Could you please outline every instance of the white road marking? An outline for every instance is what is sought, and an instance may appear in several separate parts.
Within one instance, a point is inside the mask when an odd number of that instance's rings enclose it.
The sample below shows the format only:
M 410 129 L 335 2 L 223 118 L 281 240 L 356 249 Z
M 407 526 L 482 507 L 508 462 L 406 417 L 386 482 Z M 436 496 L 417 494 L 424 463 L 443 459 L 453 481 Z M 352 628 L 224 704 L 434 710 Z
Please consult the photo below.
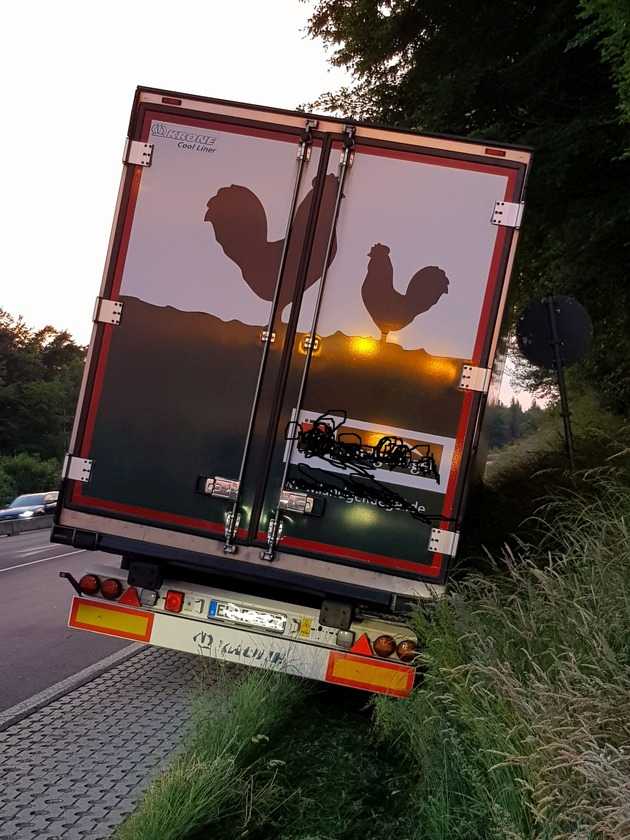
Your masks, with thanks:
M 0 573 L 15 569 L 40 563 L 45 562 L 51 560 L 59 559 L 63 557 L 67 557 L 75 554 L 84 552 L 87 550 L 78 550 L 74 551 L 68 552 L 62 554 L 44 558 L 4 568 L 5 569 L 0 569 Z
M 26 549 L 17 552 L 18 557 L 25 557 L 51 549 L 55 550 L 55 546 L 48 543 L 48 544 L 38 547 Z

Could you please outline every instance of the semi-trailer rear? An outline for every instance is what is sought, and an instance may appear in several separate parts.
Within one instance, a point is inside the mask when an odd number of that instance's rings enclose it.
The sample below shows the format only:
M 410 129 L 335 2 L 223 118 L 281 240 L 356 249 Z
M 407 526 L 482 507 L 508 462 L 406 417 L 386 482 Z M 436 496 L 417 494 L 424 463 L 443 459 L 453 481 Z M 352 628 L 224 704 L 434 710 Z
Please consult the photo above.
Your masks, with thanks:
M 72 601 L 69 626 L 393 695 L 406 695 L 413 684 L 416 641 L 404 618 L 415 602 L 441 595 L 457 546 L 497 350 L 531 153 L 509 146 L 394 129 L 139 87 L 133 106 L 116 211 L 52 538 L 55 542 L 122 555 L 120 573 L 88 563 Z

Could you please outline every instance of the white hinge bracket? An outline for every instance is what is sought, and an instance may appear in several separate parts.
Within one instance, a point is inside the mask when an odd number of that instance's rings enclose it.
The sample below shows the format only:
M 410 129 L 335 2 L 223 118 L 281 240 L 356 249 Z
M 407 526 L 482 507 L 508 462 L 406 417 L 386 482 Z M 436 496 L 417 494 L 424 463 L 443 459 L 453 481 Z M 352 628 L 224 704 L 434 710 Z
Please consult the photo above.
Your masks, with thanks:
M 491 376 L 491 370 L 487 368 L 477 367 L 470 365 L 463 365 L 462 372 L 458 387 L 463 390 L 477 391 L 484 393 L 488 393 Z
M 89 481 L 93 462 L 91 460 L 78 457 L 67 454 L 64 459 L 63 470 L 62 474 L 64 478 L 68 478 L 85 483 Z
M 445 530 L 434 527 L 431 531 L 428 548 L 429 552 L 438 553 L 450 556 L 455 556 L 459 541 L 459 532 Z
M 524 209 L 524 202 L 513 202 L 497 201 L 494 210 L 491 220 L 492 224 L 500 226 L 504 226 L 519 229 L 521 224 L 522 217 Z
M 123 164 L 137 165 L 146 167 L 151 166 L 154 147 L 154 144 L 148 143 L 127 138 L 125 145 L 123 156 Z
M 221 477 L 209 477 L 205 479 L 203 487 L 203 493 L 210 496 L 236 501 L 239 489 L 239 481 L 228 479 Z
M 120 324 L 123 308 L 123 301 L 116 301 L 98 297 L 96 301 L 93 317 L 94 322 L 116 325 Z

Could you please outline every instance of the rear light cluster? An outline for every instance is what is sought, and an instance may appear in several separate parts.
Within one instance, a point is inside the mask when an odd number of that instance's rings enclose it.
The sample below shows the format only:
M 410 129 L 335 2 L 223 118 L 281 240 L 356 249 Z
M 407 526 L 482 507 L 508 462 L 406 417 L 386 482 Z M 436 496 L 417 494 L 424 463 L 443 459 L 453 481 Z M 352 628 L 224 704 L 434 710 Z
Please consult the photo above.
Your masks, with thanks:
M 412 639 L 406 639 L 397 643 L 393 636 L 384 634 L 371 641 L 364 632 L 356 642 L 354 632 L 340 630 L 337 636 L 337 644 L 355 653 L 383 658 L 389 658 L 395 654 L 402 662 L 409 663 L 417 657 L 417 642 Z M 139 593 L 134 585 L 126 589 L 121 581 L 115 578 L 101 578 L 91 573 L 83 576 L 78 584 L 82 593 L 89 596 L 100 594 L 106 599 L 112 601 L 119 600 L 126 605 L 152 607 L 157 603 L 159 596 L 155 590 L 141 589 Z M 164 610 L 173 613 L 180 613 L 184 607 L 185 593 L 177 590 L 168 590 L 164 598 Z
M 100 593 L 105 599 L 113 601 L 117 600 L 131 606 L 154 606 L 159 598 L 158 593 L 152 590 L 141 590 L 139 595 L 137 588 L 132 586 L 126 589 L 121 581 L 115 578 L 107 578 L 101 579 L 93 574 L 86 574 L 79 581 L 79 588 L 83 594 L 93 596 Z M 182 611 L 184 605 L 185 593 L 173 590 L 168 590 L 165 597 L 164 609 L 169 612 L 178 613 Z
M 409 663 L 417 657 L 417 642 L 413 639 L 406 639 L 397 643 L 393 636 L 384 634 L 371 641 L 366 632 L 362 634 L 355 641 L 355 634 L 351 631 L 340 630 L 337 635 L 337 644 L 353 653 L 368 656 L 377 656 L 381 658 L 389 658 L 395 653 L 402 662 Z
M 373 648 L 376 655 L 382 658 L 387 658 L 396 653 L 400 660 L 407 663 L 413 661 L 417 654 L 417 645 L 415 640 L 411 639 L 407 639 L 402 641 L 397 644 L 394 638 L 388 635 L 380 635 L 373 643 Z
M 119 598 L 123 591 L 123 586 L 121 582 L 114 578 L 99 579 L 96 575 L 90 574 L 85 574 L 79 581 L 79 587 L 82 593 L 88 595 L 95 595 L 100 592 L 102 596 L 108 600 L 115 600 Z

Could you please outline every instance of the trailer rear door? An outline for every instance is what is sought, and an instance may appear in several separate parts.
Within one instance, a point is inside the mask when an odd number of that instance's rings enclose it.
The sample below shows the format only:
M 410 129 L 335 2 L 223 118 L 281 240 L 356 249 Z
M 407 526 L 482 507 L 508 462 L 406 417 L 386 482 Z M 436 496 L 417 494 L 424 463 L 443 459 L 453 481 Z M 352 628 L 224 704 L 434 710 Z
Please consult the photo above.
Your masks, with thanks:
M 299 319 L 291 376 L 285 394 L 276 457 L 264 499 L 261 518 L 265 527 L 277 508 L 281 487 L 326 500 L 321 515 L 285 515 L 281 545 L 343 562 L 361 562 L 380 569 L 442 580 L 447 558 L 436 548 L 453 545 L 449 534 L 456 531 L 485 383 L 473 383 L 473 389 L 461 388 L 463 372 L 471 366 L 478 381 L 491 363 L 491 347 L 515 228 L 492 223 L 497 204 L 518 202 L 522 191 L 522 168 L 499 166 L 492 160 L 465 159 L 448 153 L 357 139 L 343 189 L 344 194 L 336 229 L 338 249 L 326 275 L 322 296 L 317 299 L 320 283 L 304 295 Z M 370 471 L 380 488 L 354 469 L 299 449 L 298 428 L 319 421 L 336 428 L 336 438 L 347 443 L 406 445 L 417 455 L 431 451 L 437 470 L 425 475 L 408 468 L 383 466 Z M 329 158 L 328 173 L 337 172 L 343 151 L 335 142 Z
M 59 523 L 78 524 L 77 512 L 124 524 L 127 536 L 144 540 L 144 526 L 180 533 L 208 538 L 208 554 L 223 550 L 216 541 L 265 547 L 275 535 L 285 552 L 427 580 L 442 581 L 458 528 L 467 473 L 484 395 L 484 371 L 491 367 L 517 232 L 514 224 L 499 225 L 501 201 L 512 213 L 522 196 L 528 153 L 339 124 L 333 121 L 202 100 L 186 100 L 139 91 L 132 119 L 132 162 L 126 165 L 69 460 Z M 385 439 L 434 459 L 435 469 L 428 474 L 408 465 L 375 464 L 357 481 L 355 467 L 320 458 L 296 439 L 314 421 L 333 425 L 336 439 L 369 448 Z M 307 512 L 298 507 L 303 496 L 309 498 Z

